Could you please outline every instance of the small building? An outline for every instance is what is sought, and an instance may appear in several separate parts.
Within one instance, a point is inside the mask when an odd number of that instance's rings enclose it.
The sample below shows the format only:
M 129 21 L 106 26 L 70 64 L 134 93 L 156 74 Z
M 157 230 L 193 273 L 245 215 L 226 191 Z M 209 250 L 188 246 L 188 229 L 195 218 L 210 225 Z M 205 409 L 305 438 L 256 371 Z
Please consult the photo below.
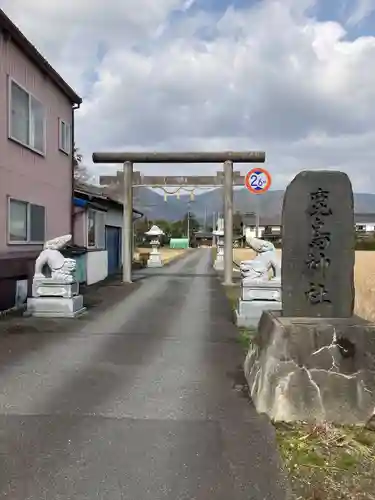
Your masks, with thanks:
M 199 231 L 194 233 L 193 234 L 191 240 L 191 246 L 194 247 L 198 248 L 207 247 L 212 247 L 213 241 L 213 236 L 212 232 Z
M 0 8 L 0 312 L 12 308 L 25 301 L 33 274 L 34 260 L 42 248 L 44 241 L 65 234 L 71 233 L 73 228 L 73 212 L 72 199 L 74 175 L 73 155 L 74 135 L 74 116 L 82 101 L 76 93 L 51 66 Z
M 260 216 L 259 221 L 259 237 L 277 243 L 281 242 L 282 229 L 281 224 L 281 215 L 277 216 Z M 373 236 L 375 233 L 375 213 L 354 213 L 355 228 L 357 236 L 364 238 Z M 256 235 L 256 214 L 242 215 L 243 225 L 243 234 L 245 234 L 245 229 L 249 227 L 254 238 Z
M 276 215 L 274 216 L 260 216 L 259 219 L 258 233 L 258 237 L 266 239 L 275 243 L 280 243 L 282 230 L 281 225 L 281 215 Z M 246 228 L 249 228 L 251 233 L 252 237 L 256 237 L 257 230 L 257 218 L 255 214 L 242 215 L 243 231 L 244 236 Z
M 359 236 L 372 236 L 375 232 L 375 213 L 359 213 L 354 215 L 355 226 L 356 232 Z
M 77 262 L 77 280 L 88 285 L 104 280 L 107 276 L 117 274 L 122 268 L 122 239 L 123 217 L 123 203 L 106 193 L 106 189 L 77 183 L 74 193 L 74 244 L 84 250 L 79 256 L 75 257 Z M 133 222 L 142 217 L 143 213 L 133 209 Z

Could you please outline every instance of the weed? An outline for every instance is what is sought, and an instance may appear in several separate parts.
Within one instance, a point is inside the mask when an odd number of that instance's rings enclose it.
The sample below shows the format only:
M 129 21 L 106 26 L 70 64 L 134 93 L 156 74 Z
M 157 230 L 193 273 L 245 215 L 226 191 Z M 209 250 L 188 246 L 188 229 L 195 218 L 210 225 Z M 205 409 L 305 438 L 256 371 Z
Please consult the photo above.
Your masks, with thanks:
M 375 500 L 375 437 L 373 432 L 351 426 L 315 425 L 300 423 L 291 424 L 275 423 L 277 440 L 281 454 L 296 500 Z
M 241 345 L 245 351 L 247 353 L 251 344 L 254 343 L 254 338 L 256 333 L 256 329 L 250 329 L 243 328 L 239 329 L 239 341 Z

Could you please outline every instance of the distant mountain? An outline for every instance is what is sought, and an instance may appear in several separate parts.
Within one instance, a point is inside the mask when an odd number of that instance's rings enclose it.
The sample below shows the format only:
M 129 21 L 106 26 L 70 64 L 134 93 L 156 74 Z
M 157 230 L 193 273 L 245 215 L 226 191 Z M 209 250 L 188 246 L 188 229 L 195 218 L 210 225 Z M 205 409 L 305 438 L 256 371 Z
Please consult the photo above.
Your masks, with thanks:
M 180 220 L 186 211 L 184 211 L 184 206 L 174 197 L 169 196 L 166 203 L 162 196 L 153 190 L 145 187 L 138 187 L 133 189 L 133 202 L 134 208 L 144 213 L 149 219 Z
M 145 213 L 149 219 L 156 219 L 177 220 L 181 219 L 190 206 L 190 211 L 194 213 L 199 220 L 203 221 L 206 213 L 208 225 L 212 225 L 211 221 L 214 213 L 222 212 L 223 208 L 223 193 L 222 189 L 217 189 L 197 195 L 194 200 L 190 202 L 190 195 L 181 195 L 179 200 L 174 196 L 168 196 L 165 202 L 163 196 L 152 190 L 144 187 L 134 188 L 134 207 Z M 234 191 L 234 210 L 243 213 L 256 211 L 258 203 L 260 216 L 270 217 L 281 213 L 284 191 L 280 190 L 274 191 L 270 191 L 262 195 L 251 195 L 245 188 Z M 354 195 L 355 213 L 375 213 L 375 194 L 369 194 L 359 193 Z

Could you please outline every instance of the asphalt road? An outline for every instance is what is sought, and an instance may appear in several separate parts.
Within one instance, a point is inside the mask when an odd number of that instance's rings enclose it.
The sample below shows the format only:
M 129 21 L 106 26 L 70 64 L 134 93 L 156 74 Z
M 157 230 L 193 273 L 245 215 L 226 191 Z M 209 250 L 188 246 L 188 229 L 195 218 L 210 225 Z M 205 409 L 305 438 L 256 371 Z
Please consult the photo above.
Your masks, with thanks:
M 243 353 L 236 339 L 237 333 L 231 321 L 231 312 L 218 279 L 210 270 L 210 250 L 200 250 L 161 270 L 149 270 L 136 276 L 143 284 L 129 296 L 79 332 L 53 335 L 42 345 L 25 334 L 14 337 L 14 347 L 2 352 L 0 370 L 0 499 L 16 500 L 284 500 L 285 494 L 272 429 L 265 418 L 258 415 L 246 397 L 238 390 Z

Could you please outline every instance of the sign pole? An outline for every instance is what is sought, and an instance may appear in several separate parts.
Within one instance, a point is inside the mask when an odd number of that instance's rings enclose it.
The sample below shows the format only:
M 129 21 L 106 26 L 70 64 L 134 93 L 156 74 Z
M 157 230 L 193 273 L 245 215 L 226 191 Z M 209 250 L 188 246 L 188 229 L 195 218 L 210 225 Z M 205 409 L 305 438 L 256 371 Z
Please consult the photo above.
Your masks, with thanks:
M 245 177 L 245 187 L 253 194 L 259 195 L 264 193 L 268 191 L 271 185 L 271 176 L 267 170 L 260 168 L 254 168 L 249 171 Z M 255 200 L 256 209 L 255 213 L 256 217 L 256 238 L 260 237 L 259 233 L 260 219 L 260 201 L 257 196 Z

